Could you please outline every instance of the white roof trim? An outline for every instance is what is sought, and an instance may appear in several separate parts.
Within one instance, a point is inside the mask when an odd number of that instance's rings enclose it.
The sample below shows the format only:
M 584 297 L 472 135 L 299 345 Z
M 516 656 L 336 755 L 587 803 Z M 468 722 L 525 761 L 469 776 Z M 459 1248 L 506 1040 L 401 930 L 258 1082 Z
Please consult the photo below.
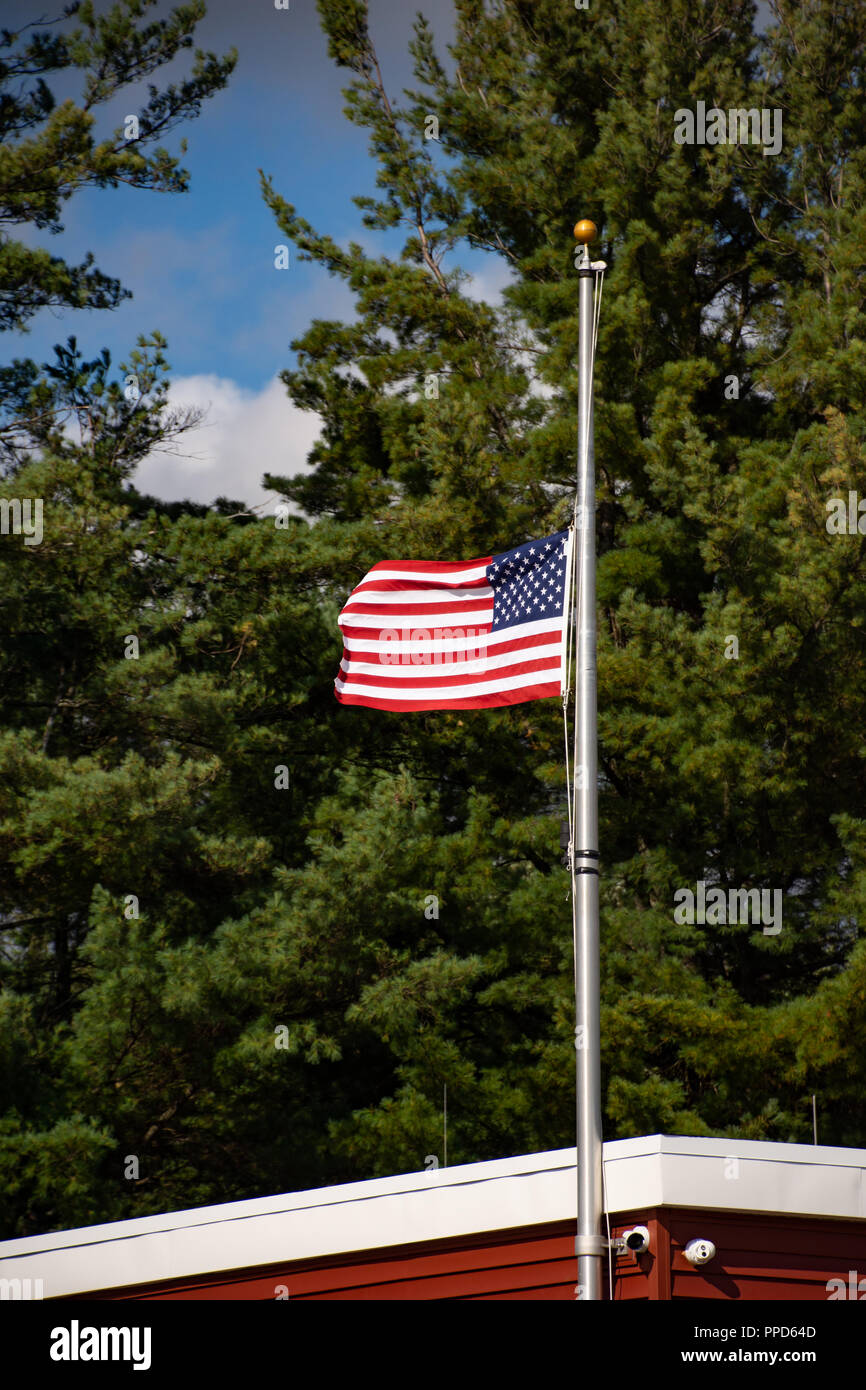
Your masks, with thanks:
M 576 1218 L 575 1150 L 571 1148 L 164 1214 L 0 1243 L 0 1278 L 42 1278 L 45 1298 L 91 1291 L 469 1235 Z M 657 1135 L 610 1142 L 603 1147 L 609 1209 L 612 1214 L 661 1206 L 866 1220 L 866 1150 Z

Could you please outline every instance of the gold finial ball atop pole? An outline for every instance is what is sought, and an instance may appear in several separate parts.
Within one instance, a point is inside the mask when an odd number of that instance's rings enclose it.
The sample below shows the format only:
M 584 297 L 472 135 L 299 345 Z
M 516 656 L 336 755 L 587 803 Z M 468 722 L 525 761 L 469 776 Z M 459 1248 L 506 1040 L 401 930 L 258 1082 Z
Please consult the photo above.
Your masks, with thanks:
M 574 236 L 577 241 L 585 245 L 597 239 L 598 233 L 596 225 L 590 220 L 586 219 L 582 219 L 576 223 L 574 230 Z

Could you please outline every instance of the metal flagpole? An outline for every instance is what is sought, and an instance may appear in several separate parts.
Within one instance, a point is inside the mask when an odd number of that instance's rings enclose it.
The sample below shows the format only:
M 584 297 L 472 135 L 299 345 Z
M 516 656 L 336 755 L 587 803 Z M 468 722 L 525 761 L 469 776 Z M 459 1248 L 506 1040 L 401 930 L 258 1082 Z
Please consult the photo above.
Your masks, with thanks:
M 602 1135 L 600 1053 L 599 886 L 597 763 L 597 726 L 595 492 L 592 398 L 596 272 L 605 267 L 591 263 L 588 244 L 598 236 L 594 223 L 584 219 L 576 224 L 573 234 L 582 247 L 577 264 L 579 276 L 579 384 L 578 471 L 574 536 L 578 547 L 576 635 L 577 667 L 575 710 L 571 870 L 574 925 L 576 1009 L 576 1083 L 578 1226 L 575 1246 L 578 1266 L 577 1299 L 600 1300 L 602 1285 L 602 1260 L 608 1255 L 608 1244 L 602 1233 Z

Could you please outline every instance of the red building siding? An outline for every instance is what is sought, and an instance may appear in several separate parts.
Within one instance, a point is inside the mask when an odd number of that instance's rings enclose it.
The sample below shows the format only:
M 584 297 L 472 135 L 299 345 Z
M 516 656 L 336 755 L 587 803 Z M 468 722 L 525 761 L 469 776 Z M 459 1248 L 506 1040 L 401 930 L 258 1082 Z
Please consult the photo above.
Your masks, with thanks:
M 575 1300 L 574 1221 L 402 1247 L 221 1273 L 88 1294 L 88 1300 L 271 1300 L 288 1295 L 291 1300 Z M 650 1250 L 640 1258 L 630 1254 L 614 1260 L 614 1297 L 617 1301 L 685 1299 L 827 1301 L 827 1282 L 832 1276 L 847 1280 L 851 1268 L 866 1276 L 866 1222 L 706 1212 L 667 1208 L 618 1216 L 610 1231 L 614 1236 L 639 1223 L 650 1230 Z M 682 1253 L 688 1241 L 699 1236 L 714 1241 L 717 1257 L 704 1268 L 694 1268 Z
M 866 1226 L 863 1222 L 806 1218 L 666 1209 L 643 1215 L 637 1213 L 624 1224 L 619 1220 L 612 1233 L 621 1234 L 629 1225 L 646 1224 L 650 1232 L 650 1249 L 644 1256 L 617 1258 L 615 1272 L 615 1299 L 766 1301 L 828 1300 L 827 1281 L 833 1276 L 847 1279 L 850 1268 L 866 1271 Z M 716 1257 L 704 1267 L 695 1267 L 685 1258 L 684 1250 L 689 1241 L 698 1237 L 710 1240 L 716 1245 Z

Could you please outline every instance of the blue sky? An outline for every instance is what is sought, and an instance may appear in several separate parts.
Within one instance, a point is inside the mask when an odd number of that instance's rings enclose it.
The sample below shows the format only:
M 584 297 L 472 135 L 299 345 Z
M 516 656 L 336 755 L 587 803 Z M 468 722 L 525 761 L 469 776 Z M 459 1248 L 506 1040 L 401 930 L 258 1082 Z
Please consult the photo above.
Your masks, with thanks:
M 10 232 L 76 263 L 92 250 L 99 269 L 118 278 L 134 295 L 114 312 L 41 310 L 27 334 L 7 334 L 4 361 L 16 355 L 50 360 L 53 344 L 74 333 L 87 357 L 107 346 L 118 366 L 140 335 L 158 328 L 168 339 L 174 404 L 203 406 L 208 412 L 204 425 L 181 441 L 175 454 L 157 454 L 141 466 L 136 481 L 142 489 L 170 499 L 188 497 L 208 503 L 222 493 L 268 508 L 277 500 L 259 487 L 264 471 L 290 475 L 302 469 L 318 430 L 317 417 L 293 408 L 277 373 L 295 362 L 289 345 L 316 318 L 352 318 L 353 296 L 322 268 L 298 261 L 291 246 L 289 270 L 274 269 L 274 246 L 283 239 L 260 194 L 258 168 L 273 176 L 274 186 L 311 224 L 343 244 L 353 239 L 374 250 L 394 250 L 403 242 L 401 233 L 375 234 L 365 229 L 351 197 L 374 192 L 376 167 L 367 152 L 367 134 L 345 120 L 341 90 L 350 75 L 330 61 L 313 0 L 289 0 L 289 10 L 277 10 L 272 0 L 210 0 L 207 16 L 196 29 L 195 46 L 221 54 L 237 47 L 238 63 L 226 89 L 204 104 L 199 118 L 178 128 L 165 143 L 175 153 L 183 136 L 189 144 L 181 163 L 191 172 L 187 194 L 167 195 L 126 188 L 81 190 L 65 205 L 61 236 L 15 227 Z M 442 59 L 453 36 L 453 0 L 369 0 L 370 27 L 389 93 L 413 84 L 408 48 L 414 14 L 420 7 L 433 26 Z M 509 278 L 506 266 L 494 257 L 466 249 L 460 263 L 476 277 L 469 291 L 494 301 Z M 96 138 L 111 133 L 144 100 L 144 89 L 127 88 L 116 102 L 98 111 Z M 0 0 L 0 25 L 12 28 L 56 12 L 42 0 Z M 159 86 L 189 70 L 189 53 L 159 72 Z M 59 100 L 81 88 L 50 81 Z M 161 0 L 146 16 L 170 14 L 173 4 Z
M 115 311 L 41 311 L 27 334 L 7 335 L 4 354 L 50 359 L 53 344 L 73 334 L 88 357 L 106 345 L 118 365 L 141 334 L 157 328 L 168 338 L 174 401 L 208 407 L 207 425 L 182 443 L 179 456 L 160 455 L 141 467 L 137 485 L 163 496 L 210 501 L 222 491 L 256 504 L 266 499 L 258 484 L 263 471 L 296 472 L 317 433 L 316 417 L 294 410 L 276 374 L 295 360 L 289 346 L 316 317 L 351 318 L 352 295 L 322 268 L 298 261 L 291 246 L 289 270 L 274 269 L 274 247 L 283 239 L 260 193 L 258 168 L 273 176 L 274 186 L 312 224 L 344 244 L 352 238 L 371 248 L 392 249 L 403 243 L 399 233 L 380 236 L 365 229 L 351 197 L 374 191 L 375 166 L 367 153 L 367 134 L 345 120 L 341 92 L 350 74 L 331 63 L 313 0 L 291 0 L 288 12 L 262 0 L 210 0 L 207 16 L 196 29 L 196 46 L 221 54 L 236 46 L 239 60 L 227 88 L 204 104 L 200 116 L 171 133 L 165 144 L 174 153 L 185 136 L 189 146 L 181 161 L 191 174 L 189 192 L 172 196 L 123 187 L 76 192 L 63 211 L 64 232 L 56 237 L 27 228 L 12 232 L 76 262 L 91 250 L 100 269 L 118 278 L 134 295 Z M 416 7 L 398 0 L 370 0 L 370 26 L 390 94 L 413 82 L 407 48 Z M 99 110 L 95 135 L 108 134 L 137 108 L 144 91 L 128 88 L 116 102 Z M 442 58 L 454 31 L 451 0 L 429 0 L 421 7 L 434 26 Z M 3 1 L 1 23 L 12 27 L 48 13 L 42 0 Z M 475 252 L 462 262 L 480 273 L 479 292 L 495 293 L 508 274 Z M 160 86 L 188 71 L 189 53 L 161 71 Z M 173 7 L 162 0 L 150 14 L 167 15 Z M 51 87 L 60 99 L 71 89 L 52 80 Z

